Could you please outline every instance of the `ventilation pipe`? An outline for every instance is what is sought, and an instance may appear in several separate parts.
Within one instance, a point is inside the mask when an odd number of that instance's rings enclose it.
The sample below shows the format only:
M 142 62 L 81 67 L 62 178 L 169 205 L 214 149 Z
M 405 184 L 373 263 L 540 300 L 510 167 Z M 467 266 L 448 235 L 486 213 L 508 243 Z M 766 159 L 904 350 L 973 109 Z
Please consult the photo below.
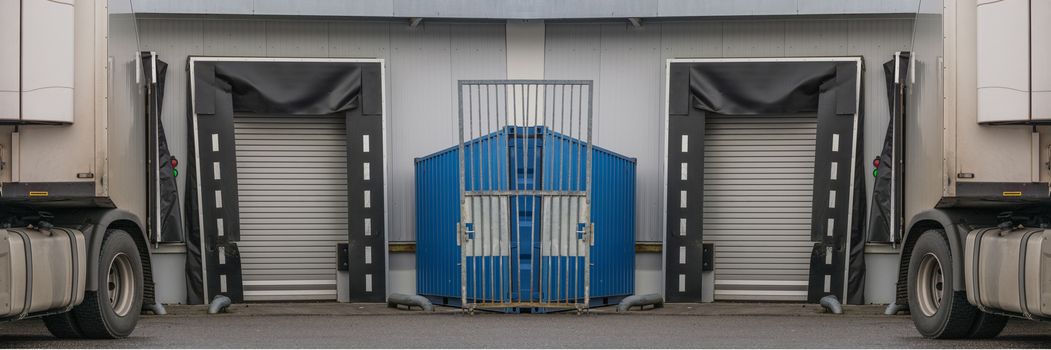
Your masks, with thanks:
M 653 293 L 655 294 L 633 295 L 625 298 L 617 305 L 617 312 L 627 312 L 632 307 L 638 306 L 640 309 L 648 305 L 652 305 L 655 308 L 663 307 L 664 302 L 663 297 L 659 294 Z
M 149 311 L 155 314 L 156 315 L 167 315 L 166 310 L 164 306 L 160 303 L 156 302 L 152 304 L 143 305 L 143 311 Z
M 209 306 L 208 313 L 211 314 L 216 314 L 222 312 L 226 312 L 228 307 L 230 306 L 232 302 L 231 299 L 223 295 L 216 295 L 215 297 Z
M 388 296 L 388 307 L 396 308 L 399 305 L 403 305 L 411 309 L 411 307 L 415 306 L 420 308 L 424 311 L 433 312 L 434 308 L 430 301 L 424 297 L 417 295 L 411 295 L 399 293 L 393 293 Z
M 828 295 L 821 298 L 819 301 L 820 304 L 825 310 L 834 314 L 842 314 L 843 312 L 842 305 L 838 300 L 835 295 Z

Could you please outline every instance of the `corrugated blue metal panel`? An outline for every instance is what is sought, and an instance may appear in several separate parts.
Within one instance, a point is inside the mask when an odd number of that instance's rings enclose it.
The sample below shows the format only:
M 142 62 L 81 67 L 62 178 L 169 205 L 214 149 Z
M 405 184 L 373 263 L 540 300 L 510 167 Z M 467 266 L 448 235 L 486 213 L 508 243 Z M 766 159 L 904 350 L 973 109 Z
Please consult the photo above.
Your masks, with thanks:
M 456 225 L 459 220 L 459 192 L 458 149 L 448 149 L 415 161 L 417 249 L 417 288 L 419 293 L 424 295 L 454 298 L 460 296 L 459 248 L 456 244 Z
M 582 170 L 586 165 L 586 143 L 541 128 L 509 127 L 501 131 L 465 143 L 465 186 L 468 191 L 516 190 L 581 191 L 586 190 L 586 177 Z M 592 219 L 596 227 L 596 240 L 591 249 L 591 293 L 593 304 L 613 303 L 619 297 L 632 294 L 634 290 L 635 192 L 636 160 L 593 146 L 592 157 Z M 453 147 L 416 160 L 417 234 L 417 292 L 443 303 L 456 304 L 459 300 L 460 248 L 456 244 L 456 225 L 459 219 L 458 147 Z M 542 210 L 539 199 L 532 196 L 516 196 L 510 200 L 512 239 L 511 255 L 522 262 L 516 269 L 508 269 L 510 258 L 468 258 L 468 272 L 477 264 L 485 264 L 486 276 L 468 276 L 468 295 L 490 291 L 507 291 L 499 295 L 488 295 L 483 299 L 524 298 L 539 296 L 539 287 L 550 273 L 578 275 L 559 291 L 553 301 L 583 297 L 583 257 L 550 258 L 533 262 L 532 257 L 540 256 L 540 229 L 532 227 Z M 511 291 L 510 284 L 518 285 L 517 290 Z M 493 283 L 508 286 L 492 288 Z M 506 169 L 493 172 L 485 169 Z
M 636 220 L 636 161 L 600 148 L 594 148 L 592 154 L 592 220 L 595 226 L 595 245 L 592 249 L 591 258 L 593 265 L 591 271 L 591 295 L 593 300 L 603 297 L 629 295 L 634 293 L 635 281 L 635 253 L 634 249 Z
M 459 147 L 453 147 L 416 160 L 415 165 L 416 196 L 417 258 L 417 292 L 423 295 L 456 298 L 460 297 L 460 248 L 456 243 L 456 226 L 460 219 L 459 168 Z M 509 178 L 506 171 L 492 171 L 488 169 L 506 169 L 508 144 L 506 136 L 502 131 L 465 143 L 466 189 L 473 191 L 486 190 L 508 190 Z M 467 285 L 477 286 L 472 278 Z M 475 287 L 471 287 L 467 293 L 473 293 Z M 469 260 L 470 268 L 476 262 Z

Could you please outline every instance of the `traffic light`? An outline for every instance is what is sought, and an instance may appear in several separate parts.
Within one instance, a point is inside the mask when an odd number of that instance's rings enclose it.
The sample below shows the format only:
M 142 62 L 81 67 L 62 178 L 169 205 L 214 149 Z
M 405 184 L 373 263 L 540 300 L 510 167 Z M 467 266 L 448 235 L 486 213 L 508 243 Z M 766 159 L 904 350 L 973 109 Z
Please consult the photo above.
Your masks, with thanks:
M 170 161 L 170 164 L 172 169 L 172 173 L 174 177 L 178 177 L 178 171 L 176 168 L 178 164 L 178 160 L 176 158 L 172 157 Z
M 873 168 L 872 174 L 874 178 L 879 176 L 878 175 L 878 170 L 881 160 L 879 156 L 876 156 L 872 162 Z

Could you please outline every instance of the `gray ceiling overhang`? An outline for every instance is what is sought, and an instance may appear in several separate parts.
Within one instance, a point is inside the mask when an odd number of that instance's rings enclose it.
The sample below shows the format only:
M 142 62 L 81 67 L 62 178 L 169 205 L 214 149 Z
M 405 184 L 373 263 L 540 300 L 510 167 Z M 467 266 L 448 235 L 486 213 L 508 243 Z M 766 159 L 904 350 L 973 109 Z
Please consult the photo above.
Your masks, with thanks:
M 190 1 L 184 0 L 131 0 L 136 13 L 193 15 L 315 16 L 334 17 L 467 19 L 530 19 L 553 20 L 627 18 L 647 18 L 651 19 L 701 17 L 769 16 L 795 16 L 915 14 L 920 10 L 921 0 L 682 0 L 420 0 L 319 0 L 305 1 L 259 0 Z M 922 0 L 923 4 L 933 1 Z

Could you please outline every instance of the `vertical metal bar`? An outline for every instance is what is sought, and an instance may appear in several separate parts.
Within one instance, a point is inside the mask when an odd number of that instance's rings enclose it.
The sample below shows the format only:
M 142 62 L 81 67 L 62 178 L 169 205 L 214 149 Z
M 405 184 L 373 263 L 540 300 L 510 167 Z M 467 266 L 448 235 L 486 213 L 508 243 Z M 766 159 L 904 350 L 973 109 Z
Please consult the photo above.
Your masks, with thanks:
M 485 146 L 482 146 L 482 142 L 489 143 L 486 133 L 481 131 L 481 120 L 486 117 L 481 110 L 481 85 L 475 84 L 473 94 L 477 103 L 475 104 L 478 116 L 478 150 L 474 152 L 477 158 L 478 177 L 474 179 L 478 192 L 486 191 L 486 187 L 482 186 L 482 182 L 485 177 L 486 168 L 490 162 L 481 163 L 486 160 L 482 158 L 482 150 L 486 150 Z M 475 233 L 478 237 L 478 241 L 481 245 L 481 254 L 480 258 L 476 258 L 475 269 L 480 271 L 481 277 L 481 300 L 484 304 L 487 300 L 486 296 L 489 289 L 486 285 L 486 263 L 490 256 L 486 252 L 487 244 L 486 235 L 488 235 L 489 222 L 483 213 L 474 220 L 482 222 L 475 226 L 482 228 L 480 234 Z M 478 204 L 477 207 L 481 206 L 483 202 L 486 202 L 486 197 L 477 197 Z
M 459 226 L 457 230 L 458 234 L 457 240 L 462 241 L 461 248 L 461 307 L 465 309 L 468 307 L 467 301 L 466 280 L 466 261 L 467 245 L 465 237 L 465 233 L 466 225 L 465 221 L 466 217 L 466 208 L 464 192 L 465 192 L 465 180 L 464 167 L 465 163 L 464 146 L 463 113 L 463 82 L 458 82 L 458 110 L 459 132 L 460 139 L 458 160 L 459 164 L 460 208 L 461 216 Z
M 500 243 L 502 249 L 504 244 L 508 244 L 508 268 L 505 270 L 502 256 L 500 259 L 501 276 L 500 287 L 500 299 L 501 303 L 508 303 L 507 296 L 504 292 L 505 282 L 509 285 L 511 276 L 510 265 L 510 257 L 511 253 L 510 246 L 510 231 L 511 227 L 510 206 L 510 200 L 508 197 L 507 208 L 501 208 L 501 212 L 508 212 L 508 238 L 506 243 Z M 510 124 L 509 119 L 507 97 L 507 84 L 496 85 L 497 91 L 497 106 L 499 110 L 499 104 L 500 88 L 503 87 L 504 104 L 503 108 L 504 112 L 505 126 L 503 137 L 505 144 L 500 150 L 505 160 L 501 169 L 507 169 L 510 173 L 510 160 L 508 154 L 510 148 L 509 135 L 506 130 L 507 126 Z M 499 181 L 507 181 L 506 174 L 499 173 L 497 174 Z M 507 190 L 510 190 L 510 182 L 508 182 Z M 503 217 L 501 214 L 501 226 Z M 501 198 L 501 206 L 503 202 Z
M 586 177 L 587 181 L 586 192 L 586 199 L 587 209 L 585 212 L 586 217 L 584 221 L 589 229 L 586 235 L 584 257 L 585 255 L 584 288 L 584 307 L 589 307 L 590 297 L 590 250 L 594 226 L 591 219 L 592 172 L 592 153 L 593 147 L 592 138 L 593 116 L 593 86 L 591 82 L 586 83 L 588 90 L 588 96 L 587 127 L 588 131 L 587 142 L 587 151 Z
M 488 172 L 486 176 L 487 187 L 487 191 L 492 192 L 495 190 L 493 184 L 493 171 L 497 169 L 497 164 L 492 163 L 493 153 L 493 144 L 495 137 L 492 132 L 491 120 L 492 118 L 491 113 L 490 86 L 484 84 L 486 100 L 484 109 L 486 122 L 486 138 L 488 139 L 486 151 L 486 161 Z M 495 291 L 496 287 L 494 279 L 495 275 L 493 271 L 494 266 L 493 255 L 499 256 L 499 247 L 494 251 L 492 248 L 492 242 L 493 237 L 489 237 L 487 244 L 491 253 L 486 257 L 489 268 L 489 273 L 487 285 L 489 290 L 489 295 L 487 301 L 492 302 L 495 298 Z M 492 194 L 486 196 L 488 213 L 487 218 L 487 235 L 499 234 L 499 227 L 492 227 L 493 221 L 492 216 L 495 211 L 493 208 Z
M 544 211 L 544 198 L 539 196 L 539 216 L 540 224 L 538 230 L 538 237 L 537 242 L 534 242 L 534 250 L 535 256 L 533 260 L 538 269 L 533 275 L 534 283 L 537 287 L 538 302 L 543 304 L 545 297 L 543 291 L 544 285 L 542 276 L 544 271 L 544 255 L 543 248 L 545 239 L 543 227 L 544 223 L 543 217 Z M 539 108 L 542 113 L 540 113 L 544 118 L 542 123 L 546 124 L 548 119 L 546 98 L 547 90 L 546 85 L 538 84 L 538 92 L 540 96 L 538 100 Z M 541 173 L 538 177 L 543 180 L 547 178 L 545 167 L 541 166 Z M 545 188 L 541 186 L 541 191 Z
M 556 268 L 559 252 L 561 247 L 560 242 L 556 242 L 557 234 L 561 229 L 559 223 L 555 222 L 554 217 L 555 211 L 551 210 L 549 215 L 552 219 L 548 230 L 550 237 L 547 238 L 551 248 L 547 257 L 547 261 L 549 268 L 546 278 L 548 281 L 548 288 L 547 290 L 549 302 L 558 302 L 557 296 L 551 295 L 551 274 L 550 270 Z M 555 118 L 552 122 L 553 127 L 559 119 L 564 125 L 565 114 L 561 103 L 556 103 L 561 95 L 559 89 L 564 93 L 565 85 L 560 83 L 557 87 L 552 86 L 552 97 L 551 101 L 552 107 L 552 117 Z M 559 189 L 564 185 L 561 169 L 563 161 L 562 145 L 563 141 L 559 140 L 559 152 L 557 153 L 559 164 L 559 170 L 557 175 Z M 558 212 L 561 212 L 562 203 L 558 203 Z M 552 198 L 551 202 L 553 208 L 556 198 Z M 557 106 L 558 112 L 553 112 Z M 560 127 L 558 132 L 563 133 Z
M 577 304 L 578 290 L 579 287 L 577 281 L 578 269 L 579 263 L 575 260 L 578 253 L 578 246 L 576 240 L 576 236 L 577 226 L 575 222 L 569 222 L 568 225 L 567 232 L 570 236 L 567 240 L 568 242 L 572 242 L 573 262 L 571 267 L 573 274 L 571 282 L 567 282 L 567 286 L 571 285 L 573 304 Z M 577 115 L 578 125 L 581 118 L 582 110 L 578 107 Z M 575 216 L 579 216 L 580 209 L 579 206 L 579 201 L 577 201 L 577 206 Z M 582 99 L 578 98 L 575 101 L 575 106 L 579 107 Z M 584 87 L 578 86 L 577 92 Z M 573 138 L 579 140 L 578 136 Z M 581 132 L 578 128 L 578 133 Z M 567 257 L 567 262 L 570 260 Z M 567 253 L 569 250 L 567 246 L 567 248 Z M 577 148 L 579 151 L 579 145 Z
M 539 85 L 533 84 L 528 84 L 526 91 L 527 118 L 533 118 L 531 129 L 533 129 L 532 148 L 533 155 L 532 160 L 532 187 L 529 199 L 531 209 L 529 232 L 530 265 L 529 288 L 529 301 L 533 303 L 533 270 L 535 260 L 533 255 L 536 244 L 536 216 L 538 212 L 539 203 L 536 203 L 539 184 L 537 182 L 541 166 L 536 162 L 539 156 L 541 136 L 536 134 L 540 129 L 539 123 L 540 121 L 536 111 L 536 91 Z
M 510 267 L 514 275 L 516 284 L 511 287 L 511 303 L 521 301 L 521 285 L 522 281 L 521 274 L 521 225 L 518 214 L 521 210 L 521 196 L 518 192 L 521 185 L 518 178 L 519 158 L 519 154 L 521 150 L 518 140 L 521 127 L 518 126 L 519 122 L 519 89 L 517 84 L 511 86 L 512 88 L 512 113 L 516 125 L 514 128 L 514 148 L 511 154 L 513 165 L 510 178 L 515 192 L 515 207 L 512 212 L 512 216 L 515 232 L 514 244 L 518 248 L 513 251 L 514 264 Z
M 473 124 L 474 116 L 471 101 L 473 98 L 473 92 L 470 85 L 465 86 L 468 98 L 466 105 L 468 117 L 466 126 L 468 134 L 468 138 L 465 142 L 470 143 L 474 138 Z M 477 287 L 476 268 L 469 268 L 470 277 L 469 278 L 472 303 L 477 304 Z M 473 160 L 468 167 L 467 172 L 471 184 L 467 191 L 475 191 L 477 186 L 474 174 L 474 168 L 477 164 Z M 478 253 L 475 245 L 476 239 L 464 240 L 469 241 L 472 253 L 468 260 L 472 264 L 476 262 Z M 467 197 L 466 192 L 463 194 L 466 201 L 470 201 L 471 212 L 469 216 L 472 221 L 475 219 L 473 213 L 475 205 L 472 197 Z M 478 226 L 472 222 L 473 233 L 477 236 Z M 467 145 L 465 145 L 465 153 L 467 150 Z M 477 147 L 469 147 L 473 150 Z M 468 178 L 464 178 L 466 183 Z
M 563 228 L 561 221 L 565 219 L 564 211 L 564 204 L 560 198 L 553 198 L 552 203 L 557 199 L 558 201 L 559 222 L 553 222 L 551 231 L 552 249 L 551 254 L 554 260 L 550 264 L 557 269 L 560 265 L 562 243 L 561 237 Z M 567 136 L 564 129 L 566 116 L 564 107 L 565 99 L 565 92 L 566 84 L 559 84 L 561 92 L 557 98 L 559 100 L 558 104 L 559 114 L 559 125 L 558 132 L 563 135 Z M 559 148 L 558 155 L 559 159 L 558 180 L 559 189 L 562 190 L 565 186 L 565 182 L 563 165 L 565 161 L 564 157 L 563 146 L 566 140 L 559 140 Z M 561 298 L 556 297 L 555 302 L 559 302 Z M 553 103 L 557 97 L 553 97 Z M 558 274 L 556 271 L 556 283 Z M 555 243 L 557 238 L 557 246 Z M 555 250 L 556 246 L 559 249 Z M 550 273 L 548 278 L 550 279 Z

